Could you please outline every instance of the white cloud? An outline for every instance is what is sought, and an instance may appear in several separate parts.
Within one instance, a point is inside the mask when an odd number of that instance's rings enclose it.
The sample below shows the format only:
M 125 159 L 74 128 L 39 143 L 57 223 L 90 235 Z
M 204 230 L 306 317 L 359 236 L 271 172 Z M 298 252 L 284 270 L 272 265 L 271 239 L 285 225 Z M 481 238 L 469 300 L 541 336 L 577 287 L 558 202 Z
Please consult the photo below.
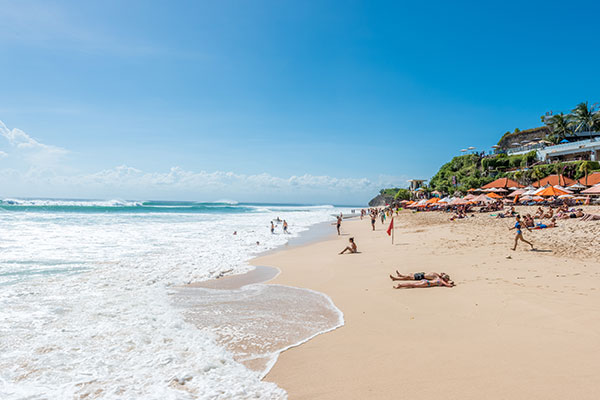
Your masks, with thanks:
M 164 172 L 149 172 L 125 165 L 90 173 L 74 173 L 72 169 L 65 169 L 61 159 L 69 152 L 65 149 L 40 142 L 20 129 L 10 129 L 0 120 L 0 134 L 11 148 L 11 169 L 0 170 L 0 186 L 7 195 L 38 197 L 161 199 L 183 200 L 187 199 L 210 200 L 229 198 L 241 201 L 288 202 L 304 202 L 311 203 L 324 201 L 346 204 L 364 202 L 377 194 L 382 187 L 406 187 L 406 177 L 380 176 L 373 180 L 364 177 L 354 178 L 339 178 L 326 175 L 294 175 L 287 177 L 274 176 L 268 173 L 244 174 L 228 171 L 189 171 L 175 166 Z M 6 157 L 8 153 L 0 151 L 0 158 Z
M 68 153 L 66 149 L 59 147 L 42 143 L 33 138 L 23 131 L 15 128 L 11 130 L 0 120 L 0 136 L 4 137 L 13 148 L 28 161 L 34 165 L 47 165 L 55 163 Z
M 19 190 L 13 195 L 48 197 L 153 199 L 179 199 L 214 200 L 220 198 L 231 198 L 239 201 L 294 202 L 316 203 L 324 201 L 339 204 L 363 203 L 376 195 L 381 188 L 392 186 L 404 186 L 405 178 L 390 178 L 375 181 L 365 178 L 339 178 L 323 175 L 318 176 L 306 174 L 297 176 L 279 177 L 266 173 L 247 175 L 227 171 L 199 172 L 185 170 L 179 167 L 173 167 L 165 172 L 146 172 L 136 168 L 124 165 L 90 174 L 60 175 L 48 169 L 32 168 L 23 173 L 0 171 L 0 185 L 7 187 L 15 187 L 13 182 L 18 181 L 23 189 L 34 187 L 41 192 L 33 193 L 23 193 Z

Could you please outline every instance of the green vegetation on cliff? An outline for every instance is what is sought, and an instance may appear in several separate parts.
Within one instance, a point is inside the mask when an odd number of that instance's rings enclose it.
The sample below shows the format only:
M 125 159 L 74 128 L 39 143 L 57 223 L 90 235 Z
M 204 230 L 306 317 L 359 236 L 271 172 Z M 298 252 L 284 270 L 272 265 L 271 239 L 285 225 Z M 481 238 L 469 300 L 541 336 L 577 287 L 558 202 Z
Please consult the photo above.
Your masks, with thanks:
M 451 161 L 443 165 L 429 183 L 429 188 L 445 193 L 451 194 L 456 191 L 465 192 L 471 188 L 478 188 L 500 177 L 508 177 L 525 185 L 553 174 L 561 174 L 573 179 L 578 179 L 595 170 L 600 170 L 600 163 L 591 161 L 581 161 L 549 164 L 535 165 L 535 151 L 522 155 L 508 156 L 504 154 L 483 158 L 473 154 L 454 157 Z
M 508 177 L 526 186 L 551 174 L 560 174 L 576 180 L 584 177 L 594 171 L 600 171 L 600 163 L 593 161 L 580 161 L 549 164 L 533 165 L 535 161 L 535 152 L 531 152 L 524 155 L 509 156 L 502 154 L 491 157 L 482 158 L 475 154 L 471 154 L 454 157 L 451 161 L 443 165 L 430 181 L 426 190 L 430 191 L 437 190 L 445 194 L 452 194 L 457 191 L 464 193 L 471 188 L 478 188 L 498 178 Z M 397 200 L 410 199 L 410 190 L 401 188 L 381 189 L 380 194 Z

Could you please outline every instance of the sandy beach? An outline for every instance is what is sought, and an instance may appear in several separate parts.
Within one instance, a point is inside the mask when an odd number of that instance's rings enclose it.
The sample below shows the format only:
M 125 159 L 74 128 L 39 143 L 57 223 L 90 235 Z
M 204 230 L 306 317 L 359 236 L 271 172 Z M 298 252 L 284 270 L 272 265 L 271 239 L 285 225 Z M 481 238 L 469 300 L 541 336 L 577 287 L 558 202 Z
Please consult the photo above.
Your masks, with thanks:
M 290 399 L 589 399 L 597 399 L 596 376 L 600 364 L 600 223 L 571 220 L 559 221 L 558 228 L 524 232 L 525 239 L 532 240 L 538 251 L 532 251 L 522 242 L 515 252 L 510 251 L 515 233 L 507 231 L 515 219 L 496 219 L 485 213 L 451 222 L 448 214 L 402 212 L 396 218 L 395 245 L 385 231 L 389 222 L 378 222 L 373 233 L 368 219 L 344 221 L 341 236 L 333 235 L 320 242 L 287 249 L 255 259 L 253 265 L 275 266 L 283 272 L 270 282 L 325 292 L 344 313 L 345 326 L 284 352 L 266 378 L 288 391 Z M 424 271 L 445 271 L 455 280 L 457 287 L 395 290 L 389 276 L 396 270 L 405 273 Z M 355 237 L 360 254 L 338 255 L 351 236 Z M 598 207 L 587 207 L 587 211 L 598 212 Z

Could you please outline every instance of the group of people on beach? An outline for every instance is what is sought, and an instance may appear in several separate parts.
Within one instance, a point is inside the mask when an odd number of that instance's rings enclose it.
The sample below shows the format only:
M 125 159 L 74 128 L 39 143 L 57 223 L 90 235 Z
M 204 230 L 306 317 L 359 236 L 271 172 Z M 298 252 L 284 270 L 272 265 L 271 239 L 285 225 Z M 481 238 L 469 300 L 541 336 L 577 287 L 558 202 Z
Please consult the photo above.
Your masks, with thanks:
M 421 272 L 413 273 L 405 275 L 396 270 L 396 276 L 390 274 L 389 276 L 392 281 L 400 281 L 393 287 L 397 289 L 408 288 L 423 288 L 439 286 L 450 287 L 455 286 L 455 283 L 451 280 L 449 275 L 443 272 L 439 273 L 435 272 L 428 272 L 430 273 Z
M 282 221 L 282 227 L 284 235 L 285 234 L 289 234 L 288 228 L 288 224 L 286 220 L 282 220 L 278 217 L 273 221 L 271 221 L 270 226 L 271 234 L 275 234 L 275 230 L 276 226 L 274 223 L 274 221 L 281 223 Z

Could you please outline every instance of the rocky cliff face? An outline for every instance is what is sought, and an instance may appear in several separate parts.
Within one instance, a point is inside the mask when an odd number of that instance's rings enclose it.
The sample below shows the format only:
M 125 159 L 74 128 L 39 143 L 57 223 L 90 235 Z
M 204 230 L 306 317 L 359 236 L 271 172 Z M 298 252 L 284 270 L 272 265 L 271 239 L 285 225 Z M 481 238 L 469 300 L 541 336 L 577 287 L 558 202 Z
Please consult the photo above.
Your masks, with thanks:
M 389 204 L 394 200 L 393 196 L 379 194 L 376 197 L 369 201 L 368 205 L 371 207 L 379 207 L 387 205 L 385 204 Z
M 513 133 L 503 136 L 498 143 L 498 145 L 505 149 L 513 147 L 511 143 L 520 143 L 524 141 L 531 141 L 535 140 L 544 139 L 547 135 L 551 133 L 549 128 L 545 126 L 541 126 L 543 127 L 534 128 L 523 131 Z

